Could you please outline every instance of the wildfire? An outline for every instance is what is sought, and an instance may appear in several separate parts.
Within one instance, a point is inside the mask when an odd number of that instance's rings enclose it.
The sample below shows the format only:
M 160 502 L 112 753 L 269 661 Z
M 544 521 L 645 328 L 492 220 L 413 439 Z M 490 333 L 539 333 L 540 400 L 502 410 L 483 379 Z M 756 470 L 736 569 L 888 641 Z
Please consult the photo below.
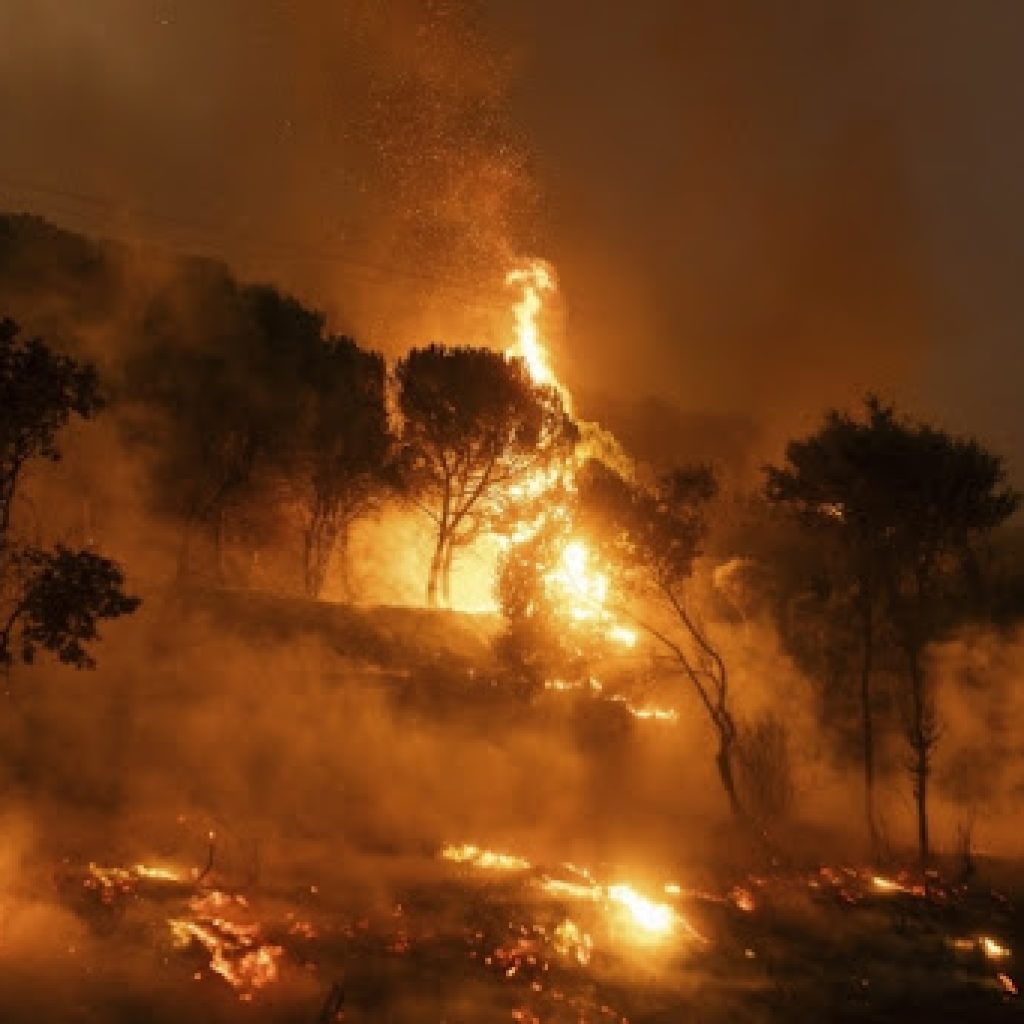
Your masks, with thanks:
M 564 607 L 568 618 L 575 623 L 588 623 L 601 626 L 608 642 L 627 648 L 633 648 L 638 641 L 635 631 L 615 621 L 607 608 L 609 585 L 608 576 L 594 567 L 590 550 L 582 538 L 570 536 L 562 548 L 557 565 L 547 574 L 544 581 L 549 593 Z M 522 358 L 533 381 L 538 384 L 552 386 L 557 389 L 567 410 L 571 411 L 571 395 L 557 378 L 550 364 L 538 323 L 546 294 L 556 292 L 555 278 L 549 266 L 542 261 L 533 259 L 515 268 L 506 275 L 506 286 L 519 288 L 520 297 L 513 307 L 516 341 L 507 351 L 509 355 Z M 572 473 L 567 480 L 561 470 L 550 472 L 538 472 L 529 480 L 514 487 L 511 493 L 512 498 L 535 497 L 550 492 L 558 482 L 572 489 Z M 541 524 L 535 523 L 519 523 L 504 540 L 507 545 L 527 541 Z M 557 506 L 546 510 L 545 516 L 567 516 L 566 509 Z
M 458 863 L 467 863 L 476 868 L 509 871 L 521 871 L 530 869 L 531 865 L 529 861 L 523 858 L 482 848 L 473 844 L 463 844 L 459 845 L 449 844 L 443 847 L 441 851 L 442 859 Z
M 204 949 L 209 958 L 209 969 L 231 985 L 243 1001 L 251 1000 L 255 992 L 276 981 L 279 974 L 278 962 L 283 953 L 282 946 L 260 942 L 260 924 L 239 922 L 233 917 L 248 910 L 248 902 L 241 896 L 231 897 L 218 890 L 196 897 L 189 902 L 190 917 L 168 920 L 175 943 L 183 948 L 195 943 Z
M 537 384 L 550 384 L 557 387 L 568 405 L 568 394 L 557 380 L 549 364 L 547 351 L 541 340 L 537 318 L 543 306 L 542 293 L 556 290 L 554 277 L 549 267 L 542 261 L 534 259 L 523 266 L 512 270 L 506 275 L 505 282 L 507 286 L 518 286 L 521 290 L 521 298 L 513 307 L 516 328 L 517 342 L 509 352 L 524 360 L 532 378 Z
M 580 965 L 584 966 L 589 963 L 593 949 L 593 940 L 589 933 L 585 932 L 577 923 L 569 919 L 566 919 L 556 927 L 553 937 L 553 944 L 557 952 L 575 959 Z
M 675 916 L 673 909 L 667 904 L 655 902 L 643 896 L 628 884 L 617 884 L 609 887 L 607 891 L 608 899 L 613 903 L 625 908 L 635 926 L 643 932 L 658 936 L 664 935 L 671 931 Z
M 164 867 L 149 866 L 142 864 L 136 864 L 132 870 L 137 877 L 155 881 L 177 882 L 182 880 L 180 874 L 172 869 Z

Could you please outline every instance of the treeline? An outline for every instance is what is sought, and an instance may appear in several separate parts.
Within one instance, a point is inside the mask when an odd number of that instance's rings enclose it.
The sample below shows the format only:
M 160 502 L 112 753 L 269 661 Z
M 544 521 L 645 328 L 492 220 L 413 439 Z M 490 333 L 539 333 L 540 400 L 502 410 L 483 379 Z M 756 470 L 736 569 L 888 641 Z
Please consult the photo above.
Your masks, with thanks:
M 31 397 L 56 371 L 93 382 L 88 353 L 97 359 L 126 443 L 146 455 L 148 501 L 179 533 L 178 575 L 203 571 L 228 579 L 228 538 L 244 536 L 254 551 L 288 533 L 299 555 L 295 574 L 309 597 L 320 595 L 331 563 L 344 567 L 351 526 L 389 502 L 405 503 L 429 521 L 435 542 L 423 584 L 428 604 L 450 602 L 453 557 L 486 533 L 528 520 L 536 525 L 526 542 L 509 548 L 494 583 L 507 624 L 498 646 L 510 676 L 527 693 L 552 675 L 585 677 L 608 643 L 601 617 L 569 615 L 548 585 L 569 540 L 582 532 L 620 615 L 659 648 L 696 699 L 715 742 L 715 767 L 735 817 L 763 829 L 780 812 L 785 786 L 771 777 L 784 761 L 789 695 L 779 694 L 772 718 L 750 723 L 738 712 L 725 639 L 736 624 L 735 609 L 709 614 L 693 591 L 703 564 L 728 565 L 748 604 L 770 619 L 783 650 L 817 686 L 819 724 L 839 750 L 851 737 L 863 774 L 865 824 L 874 844 L 880 841 L 875 799 L 879 730 L 895 724 L 904 739 L 922 863 L 930 858 L 929 795 L 941 735 L 931 650 L 966 622 L 1015 605 L 994 583 L 993 537 L 1018 506 L 1001 460 L 976 441 L 906 417 L 872 396 L 857 413 L 830 412 L 815 432 L 793 441 L 750 494 L 723 496 L 711 467 L 687 464 L 662 474 L 641 466 L 633 473 L 581 456 L 581 434 L 554 387 L 534 384 L 522 363 L 485 348 L 430 345 L 412 350 L 389 369 L 382 356 L 327 331 L 323 317 L 270 287 L 241 285 L 219 264 L 188 259 L 152 271 L 146 284 L 127 272 L 127 254 L 78 239 L 27 218 L 0 220 L 0 308 L 27 317 L 34 331 L 49 326 L 52 345 L 76 353 L 72 360 L 6 329 L 10 393 Z M 58 391 L 56 419 L 42 408 L 45 429 L 31 457 L 52 457 L 55 436 L 72 415 L 90 416 L 100 408 L 88 391 Z M 123 614 L 134 606 L 109 571 L 102 614 Z M 0 412 L 7 438 L 18 424 L 7 407 Z M 26 355 L 42 352 L 43 378 Z

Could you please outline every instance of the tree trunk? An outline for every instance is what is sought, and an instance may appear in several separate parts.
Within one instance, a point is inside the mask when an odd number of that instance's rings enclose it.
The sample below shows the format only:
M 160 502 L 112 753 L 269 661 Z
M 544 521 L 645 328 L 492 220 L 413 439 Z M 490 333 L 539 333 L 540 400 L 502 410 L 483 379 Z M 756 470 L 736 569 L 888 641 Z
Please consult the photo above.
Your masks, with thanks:
M 225 584 L 225 566 L 224 562 L 225 552 L 225 515 L 223 505 L 215 513 L 214 534 L 216 579 L 218 583 Z
M 742 822 L 746 822 L 746 815 L 739 798 L 734 776 L 732 759 L 734 743 L 734 738 L 719 724 L 719 749 L 716 755 L 716 764 L 720 778 L 730 804 L 730 809 L 735 818 Z
M 934 728 L 928 709 L 924 678 L 920 662 L 920 653 L 915 646 L 908 649 L 908 663 L 912 702 L 911 706 L 912 716 L 909 732 L 909 737 L 913 753 L 911 768 L 917 814 L 919 857 L 922 870 L 928 865 L 930 856 L 927 802 L 927 785 L 930 772 L 930 756 L 934 741 Z
M 875 814 L 874 791 L 874 778 L 875 774 L 873 724 L 871 697 L 871 677 L 873 665 L 873 651 L 874 643 L 872 610 L 865 597 L 865 605 L 862 610 L 863 644 L 861 674 L 861 697 L 864 785 L 865 816 L 873 855 L 878 852 L 879 840 Z
M 315 600 L 319 595 L 322 581 L 317 580 L 318 575 L 316 567 L 318 562 L 316 528 L 315 524 L 307 524 L 303 534 L 303 583 L 305 596 Z
M 345 600 L 351 602 L 353 598 L 353 590 L 351 566 L 349 556 L 349 526 L 344 526 L 339 530 L 334 542 L 333 551 L 337 556 L 335 560 L 338 572 L 338 583 Z
M 445 532 L 439 530 L 438 536 L 429 569 L 426 596 L 427 607 L 435 608 L 438 606 L 438 588 L 443 568 L 447 537 Z
M 441 573 L 442 599 L 445 607 L 451 608 L 451 578 L 454 547 L 450 539 L 445 550 Z
M 927 748 L 921 747 L 916 753 L 916 761 L 914 769 L 915 781 L 914 791 L 917 808 L 919 856 L 922 870 L 927 867 L 930 858 L 929 843 L 929 831 L 927 805 L 927 781 L 929 770 Z

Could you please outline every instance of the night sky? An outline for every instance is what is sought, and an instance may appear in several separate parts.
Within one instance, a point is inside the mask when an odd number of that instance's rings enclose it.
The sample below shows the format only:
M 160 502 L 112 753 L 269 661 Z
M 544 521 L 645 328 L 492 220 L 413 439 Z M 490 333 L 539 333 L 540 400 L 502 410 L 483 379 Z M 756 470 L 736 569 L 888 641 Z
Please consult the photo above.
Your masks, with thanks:
M 551 260 L 561 279 L 564 305 L 552 322 L 554 362 L 574 390 L 630 400 L 656 394 L 690 412 L 754 420 L 766 446 L 871 387 L 904 401 L 915 412 L 979 434 L 1024 467 L 1024 420 L 1017 407 L 1024 360 L 1024 294 L 1016 281 L 1024 262 L 1024 91 L 1020 86 L 1024 4 L 938 0 L 859 2 L 661 2 L 350 3 L 136 0 L 0 0 L 0 118 L 5 127 L 0 169 L 0 207 L 40 212 L 73 229 L 222 256 L 245 274 L 273 279 L 328 309 L 334 325 L 393 355 L 422 340 L 502 343 L 508 298 L 500 282 L 512 256 L 532 253 Z

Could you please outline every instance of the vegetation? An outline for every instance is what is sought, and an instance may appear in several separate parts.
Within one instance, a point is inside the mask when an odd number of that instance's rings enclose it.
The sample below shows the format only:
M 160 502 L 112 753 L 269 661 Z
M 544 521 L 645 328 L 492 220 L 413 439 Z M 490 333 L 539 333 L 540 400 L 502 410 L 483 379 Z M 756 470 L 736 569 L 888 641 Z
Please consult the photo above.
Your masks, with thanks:
M 866 821 L 877 845 L 874 799 L 875 762 L 872 687 L 879 641 L 889 643 L 903 659 L 902 687 L 899 695 L 916 805 L 919 854 L 924 864 L 929 858 L 928 784 L 938 732 L 933 681 L 926 668 L 926 648 L 952 629 L 978 567 L 977 548 L 1015 509 L 1019 498 L 1006 484 L 1002 462 L 972 439 L 959 439 L 931 426 L 907 422 L 873 396 L 867 399 L 863 422 L 839 412 L 830 413 L 823 427 L 811 437 L 788 444 L 785 467 L 767 469 L 770 500 L 795 506 L 818 540 L 817 566 L 832 588 L 846 594 L 858 624 L 861 655 L 861 704 Z M 880 636 L 879 620 L 887 622 L 885 634 Z
M 455 552 L 475 541 L 499 516 L 513 488 L 527 488 L 532 479 L 549 479 L 569 457 L 578 435 L 554 386 L 534 384 L 524 363 L 486 349 L 431 346 L 411 351 L 397 366 L 398 405 L 402 416 L 403 473 L 409 491 L 419 499 L 436 525 L 436 538 L 426 586 L 427 604 L 449 603 L 452 562 Z
M 86 645 L 98 638 L 98 620 L 120 617 L 135 610 L 140 600 L 125 594 L 123 575 L 115 563 L 88 550 L 72 550 L 60 544 L 50 550 L 20 539 L 17 528 L 17 497 L 26 472 L 36 460 L 60 461 L 61 454 L 57 436 L 73 416 L 89 419 L 103 407 L 95 369 L 51 350 L 40 339 L 23 339 L 14 321 L 0 319 L 0 665 L 9 669 L 13 661 L 31 662 L 39 649 L 54 653 L 61 661 L 82 669 L 95 665 Z
M 119 254 L 17 218 L 4 222 L 0 240 L 12 270 L 0 283 L 3 300 L 42 306 L 41 292 L 65 289 L 65 303 L 47 307 L 59 347 L 24 339 L 10 320 L 0 327 L 0 549 L 4 605 L 0 619 L 0 661 L 7 665 L 47 652 L 77 667 L 91 666 L 100 623 L 135 610 L 119 565 L 61 536 L 44 545 L 28 531 L 18 503 L 28 468 L 60 460 L 64 429 L 107 408 L 93 361 L 72 354 L 92 329 L 122 308 L 124 333 L 102 366 L 118 440 L 138 461 L 146 505 L 179 537 L 178 583 L 246 584 L 227 557 L 241 550 L 252 564 L 264 550 L 284 550 L 290 574 L 282 588 L 315 600 L 346 585 L 352 528 L 387 506 L 413 508 L 431 536 L 425 603 L 452 604 L 452 561 L 489 532 L 505 538 L 494 588 L 502 616 L 497 662 L 482 670 L 530 702 L 554 678 L 588 692 L 595 665 L 615 656 L 610 625 L 633 627 L 652 641 L 636 674 L 685 680 L 715 741 L 714 768 L 735 817 L 762 824 L 788 815 L 798 797 L 793 778 L 795 710 L 813 709 L 824 756 L 842 765 L 854 746 L 863 786 L 866 830 L 876 851 L 883 843 L 878 780 L 891 774 L 888 744 L 900 741 L 915 801 L 914 826 L 922 865 L 932 855 L 929 814 L 941 729 L 935 650 L 983 608 L 982 594 L 994 594 L 1003 623 L 1013 623 L 1021 571 L 1004 568 L 993 586 L 989 549 L 1018 505 L 1000 460 L 979 443 L 909 419 L 870 396 L 861 415 L 832 411 L 816 431 L 789 443 L 761 493 L 723 498 L 712 470 L 699 464 L 667 473 L 580 461 L 584 445 L 556 387 L 535 383 L 522 361 L 485 348 L 430 346 L 411 350 L 390 369 L 381 355 L 327 330 L 323 316 L 271 287 L 242 285 L 222 266 L 205 260 L 177 261 L 129 303 L 119 298 Z M 747 704 L 732 651 L 749 623 L 771 627 L 784 655 L 798 667 L 804 689 L 766 692 L 763 707 Z M 585 546 L 589 571 L 607 582 L 608 601 L 582 593 L 568 615 L 563 563 L 572 545 Z M 440 678 L 448 666 L 430 664 L 416 678 Z M 728 567 L 736 594 L 715 583 Z M 477 678 L 460 668 L 458 694 Z

